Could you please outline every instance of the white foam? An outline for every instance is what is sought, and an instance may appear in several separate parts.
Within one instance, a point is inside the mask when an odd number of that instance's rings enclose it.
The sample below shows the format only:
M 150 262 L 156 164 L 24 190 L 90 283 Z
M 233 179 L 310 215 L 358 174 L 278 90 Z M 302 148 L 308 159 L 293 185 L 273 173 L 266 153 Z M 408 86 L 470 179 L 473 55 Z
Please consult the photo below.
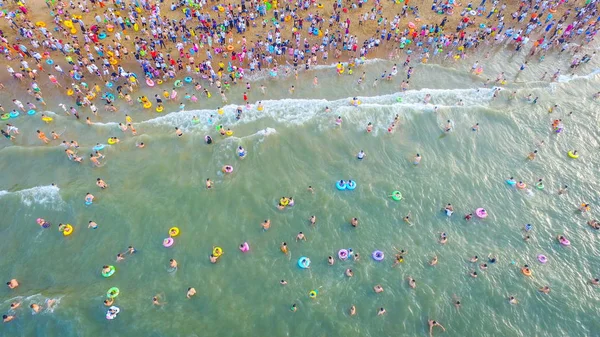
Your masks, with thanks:
M 435 106 L 439 108 L 459 108 L 458 101 L 462 98 L 464 107 L 480 106 L 491 100 L 494 89 L 490 88 L 470 89 L 425 89 L 411 90 L 403 92 L 371 97 L 356 97 L 362 102 L 358 108 L 350 105 L 351 98 L 344 98 L 330 101 L 323 99 L 295 99 L 265 100 L 261 101 L 264 107 L 263 111 L 258 111 L 255 105 L 249 109 L 243 108 L 241 120 L 236 120 L 236 110 L 239 105 L 228 105 L 223 107 L 224 115 L 219 115 L 216 110 L 206 109 L 175 112 L 141 122 L 143 124 L 181 128 L 185 130 L 199 129 L 206 131 L 218 125 L 222 124 L 233 129 L 232 125 L 245 124 L 268 118 L 286 125 L 303 125 L 310 122 L 320 122 L 324 119 L 330 119 L 332 114 L 344 116 L 353 116 L 363 114 L 366 119 L 374 108 L 388 108 L 388 113 L 392 115 L 398 113 L 399 107 L 406 108 L 403 113 L 420 112 L 431 112 Z M 426 94 L 430 94 L 432 98 L 430 104 L 424 104 L 423 100 Z M 200 119 L 200 123 L 194 125 L 191 120 L 194 115 Z M 331 108 L 331 115 L 325 112 L 326 107 Z M 211 115 L 213 124 L 209 125 L 208 121 Z M 402 97 L 402 102 L 397 101 L 398 97 Z
M 574 80 L 581 79 L 590 79 L 594 78 L 597 74 L 600 74 L 600 68 L 596 69 L 595 69 L 590 73 L 586 75 L 574 75 L 576 74 L 570 75 L 559 75 L 557 81 L 557 82 L 562 83 L 567 83 Z
M 38 186 L 27 189 L 12 192 L 4 191 L 0 191 L 0 197 L 8 195 L 16 195 L 20 196 L 22 203 L 28 207 L 35 203 L 35 204 L 48 205 L 56 205 L 61 206 L 65 204 L 61 197 L 59 193 L 60 189 L 56 186 L 48 185 L 46 186 Z

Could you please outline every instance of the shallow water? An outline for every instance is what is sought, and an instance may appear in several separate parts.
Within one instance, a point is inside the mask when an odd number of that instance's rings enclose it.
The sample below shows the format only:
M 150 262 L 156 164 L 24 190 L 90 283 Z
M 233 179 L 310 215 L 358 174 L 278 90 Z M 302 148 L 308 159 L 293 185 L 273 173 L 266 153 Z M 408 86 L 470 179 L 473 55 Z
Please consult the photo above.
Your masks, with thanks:
M 595 304 L 600 297 L 586 281 L 598 274 L 596 235 L 584 223 L 590 218 L 574 211 L 581 202 L 598 205 L 598 101 L 591 100 L 600 82 L 597 59 L 579 68 L 577 76 L 562 76 L 556 84 L 538 80 L 545 71 L 552 74 L 558 66 L 565 69 L 565 61 L 549 56 L 542 64 L 535 62 L 513 82 L 522 58 L 503 52 L 486 61 L 484 77 L 467 74 L 473 58 L 464 64 L 417 65 L 409 91 L 398 94 L 400 78 L 372 87 L 372 80 L 393 65 L 387 61 L 372 62 L 349 76 L 338 77 L 331 67 L 301 74 L 298 83 L 292 78 L 253 81 L 250 101 L 264 100 L 265 111 L 245 110 L 241 121 L 235 121 L 235 105 L 227 105 L 222 117 L 214 109 L 222 104 L 217 94 L 179 112 L 159 115 L 134 105 L 115 114 L 103 112 L 100 122 L 91 127 L 56 112 L 54 124 L 46 125 L 37 117 L 22 116 L 13 121 L 22 134 L 14 145 L 6 141 L 0 144 L 0 201 L 4 210 L 0 225 L 2 237 L 0 269 L 5 280 L 15 277 L 22 283 L 16 291 L 3 290 L 0 302 L 5 309 L 15 298 L 24 302 L 14 321 L 2 327 L 2 335 L 39 336 L 214 336 L 374 336 L 427 334 L 427 318 L 436 319 L 447 328 L 446 336 L 592 336 L 600 327 L 595 318 Z M 99 168 L 69 162 L 60 146 L 41 145 L 33 133 L 38 129 L 63 131 L 65 140 L 76 139 L 80 144 L 79 154 L 88 157 L 92 146 L 116 135 L 122 143 L 105 149 L 106 164 Z M 116 304 L 122 309 L 117 319 L 107 322 L 102 300 L 113 285 L 121 289 Z M 498 262 L 474 279 L 467 273 L 477 267 L 467 260 L 470 256 L 498 255 Z M 511 81 L 496 100 L 492 100 L 492 88 L 482 86 L 485 78 L 493 79 L 504 70 Z M 546 190 L 518 191 L 503 183 L 510 175 L 531 185 L 543 177 Z M 361 254 L 360 262 L 339 261 L 328 267 L 326 257 L 348 247 Z M 31 315 L 27 306 L 52 298 L 60 299 L 53 311 Z M 235 131 L 234 137 L 222 138 L 206 122 L 210 116 Z M 124 112 L 133 117 L 139 135 L 123 134 L 116 124 L 124 121 Z M 162 241 L 174 224 L 182 230 L 173 247 L 164 249 Z M 337 191 L 333 183 L 340 179 L 353 179 L 359 184 L 355 191 Z M 465 222 L 461 216 L 483 206 L 490 217 Z M 296 205 L 281 212 L 274 207 L 279 197 L 293 195 Z M 207 258 L 215 244 L 226 251 L 219 263 L 213 266 Z M 394 248 L 409 250 L 404 263 L 392 269 Z M 115 264 L 116 254 L 133 244 L 139 252 Z M 74 224 L 75 232 L 65 239 L 57 230 L 58 222 Z M 101 265 L 114 264 L 118 271 L 108 280 L 100 276 Z M 546 142 L 534 162 L 524 159 L 541 139 Z M 561 117 L 567 130 L 559 135 L 552 134 L 550 124 Z M 303 255 L 312 259 L 311 270 L 300 270 L 295 262 Z M 532 239 L 524 243 L 522 229 L 525 223 L 533 224 Z M 573 244 L 562 248 L 553 237 L 565 233 Z M 448 219 L 439 209 L 452 202 L 457 212 Z M 456 130 L 444 136 L 441 130 L 447 119 L 452 119 Z M 227 95 L 231 101 L 241 101 L 242 84 Z M 369 255 L 378 248 L 386 254 L 383 262 L 375 262 Z M 40 216 L 54 223 L 45 231 L 34 222 Z M 524 263 L 532 267 L 533 277 L 525 278 L 518 269 Z M 101 192 L 93 182 L 101 176 L 111 187 Z M 87 191 L 97 196 L 93 205 L 85 206 L 82 199 Z M 245 160 L 237 159 L 236 146 L 243 145 L 249 153 Z M 396 113 L 401 121 L 394 133 L 386 132 Z M 195 287 L 199 293 L 191 301 L 185 298 L 187 287 Z M 361 88 L 355 84 L 362 70 L 370 75 Z M 522 99 L 530 93 L 541 98 L 536 106 Z M 179 261 L 179 271 L 168 272 L 169 258 Z M 279 251 L 281 241 L 289 242 L 290 258 Z M 244 255 L 236 247 L 247 240 L 252 250 Z M 230 163 L 235 173 L 224 177 L 219 169 Z M 576 148 L 581 155 L 578 160 L 570 160 L 565 153 Z M 449 233 L 448 245 L 438 244 L 439 232 Z M 398 189 L 405 198 L 397 203 L 388 196 Z M 264 233 L 259 224 L 270 217 L 272 228 Z M 550 284 L 551 295 L 541 295 L 536 288 Z M 206 177 L 216 182 L 213 191 L 203 188 Z M 556 190 L 567 183 L 570 193 L 558 197 Z M 453 294 L 464 303 L 458 312 L 452 304 Z M 163 306 L 153 307 L 150 299 L 158 293 Z M 294 242 L 299 230 L 306 234 L 308 242 Z M 347 101 L 358 95 L 362 105 L 353 108 Z M 424 156 L 420 166 L 411 164 L 416 152 Z M 417 289 L 408 288 L 406 277 L 417 279 Z M 173 135 L 175 125 L 185 130 L 182 139 Z M 536 262 L 538 253 L 548 255 L 548 264 Z M 354 303 L 358 316 L 350 318 L 346 311 Z M 348 225 L 352 216 L 361 220 L 358 229 Z M 308 217 L 314 214 L 319 219 L 315 227 L 309 226 Z M 382 284 L 385 293 L 375 295 L 372 286 Z M 368 121 L 376 125 L 373 133 L 363 132 Z M 431 93 L 433 105 L 421 103 L 426 93 Z M 401 221 L 410 211 L 414 227 Z M 510 294 L 518 298 L 518 306 L 506 303 Z M 435 268 L 427 264 L 435 254 L 440 260 Z M 297 89 L 291 99 L 286 91 L 294 82 Z M 361 148 L 368 156 L 360 162 L 355 157 Z M 100 224 L 96 230 L 86 228 L 90 219 Z M 207 133 L 216 140 L 211 146 L 203 142 Z M 344 269 L 352 268 L 356 276 L 346 279 Z M 337 114 L 343 117 L 343 127 L 334 126 Z M 264 82 L 269 93 L 263 97 L 258 88 Z M 204 121 L 196 126 L 190 122 L 194 114 Z M 141 140 L 149 145 L 143 151 L 134 147 Z M 379 307 L 387 309 L 386 317 L 375 316 Z M 548 115 L 547 108 L 556 103 L 560 109 Z M 307 296 L 314 288 L 320 292 L 315 300 Z M 470 130 L 477 121 L 481 126 L 479 133 Z M 509 100 L 511 91 L 517 91 L 519 99 Z M 298 312 L 289 312 L 290 304 L 297 303 Z M 317 73 L 319 88 L 310 84 Z M 316 189 L 315 195 L 307 191 L 308 184 Z M 145 88 L 144 93 L 150 97 L 156 93 Z

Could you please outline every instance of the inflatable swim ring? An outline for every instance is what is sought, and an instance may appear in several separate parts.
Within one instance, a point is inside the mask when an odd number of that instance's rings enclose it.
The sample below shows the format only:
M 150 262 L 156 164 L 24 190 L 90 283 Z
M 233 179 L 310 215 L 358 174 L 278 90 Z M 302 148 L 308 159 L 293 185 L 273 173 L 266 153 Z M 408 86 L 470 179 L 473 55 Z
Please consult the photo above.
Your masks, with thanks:
M 6 120 L 10 118 L 10 115 L 8 113 L 4 113 L 6 114 L 2 114 L 0 117 L 0 120 Z
M 531 270 L 528 268 L 522 268 L 521 271 L 525 276 L 531 276 L 532 274 Z
M 16 111 L 13 111 L 9 113 L 10 118 L 15 118 L 19 116 L 20 114 L 20 113 Z
M 165 109 L 164 108 L 162 105 L 160 105 L 156 107 L 156 112 L 160 113 L 161 112 Z
M 346 189 L 349 190 L 353 190 L 355 189 L 357 185 L 355 181 L 349 180 L 346 186 Z
M 527 185 L 526 184 L 522 182 L 518 182 L 516 185 L 517 188 L 520 189 L 525 189 Z
M 248 252 L 250 249 L 249 244 L 246 242 L 245 242 L 240 246 L 240 250 L 243 252 Z
M 570 246 L 570 242 L 567 238 L 563 237 L 558 239 L 559 243 L 564 246 Z
M 28 114 L 29 115 L 33 115 L 37 112 L 33 109 L 31 109 L 27 112 Z
M 52 122 L 53 120 L 53 118 L 51 117 L 46 117 L 48 116 L 44 117 L 43 116 L 42 121 L 43 121 L 47 123 Z
M 393 200 L 398 201 L 400 201 L 402 199 L 402 195 L 401 192 L 400 192 L 396 190 L 397 191 L 393 191 L 391 196 Z
M 146 80 L 146 84 L 151 87 L 153 87 L 155 85 L 154 81 L 153 81 L 149 78 L 147 79 Z
M 184 80 L 186 83 L 191 83 L 193 81 L 192 77 L 188 76 L 189 77 L 185 77 Z
M 345 249 L 340 249 L 338 252 L 338 258 L 341 260 L 346 260 L 348 257 L 348 251 Z
M 547 263 L 547 257 L 545 255 L 541 254 L 540 253 L 537 257 L 538 261 L 543 264 Z
M 99 151 L 104 149 L 105 147 L 105 145 L 103 144 L 99 144 L 93 147 L 94 152 L 95 151 Z
M 226 173 L 232 173 L 233 171 L 233 167 L 230 165 L 225 165 L 222 169 L 223 172 Z
M 174 243 L 174 239 L 170 237 L 169 238 L 165 238 L 163 241 L 163 246 L 167 248 L 172 246 Z
M 315 299 L 317 297 L 318 293 L 318 291 L 317 290 L 313 290 L 309 292 L 309 296 L 311 299 Z
M 487 211 L 483 208 L 479 208 L 477 209 L 476 209 L 475 213 L 477 217 L 483 219 L 487 217 L 488 215 Z
M 224 133 L 228 136 L 232 136 L 234 134 L 233 131 L 229 130 L 228 130 Z
M 536 185 L 535 185 L 538 190 L 543 190 L 545 187 L 543 183 L 541 182 L 537 182 Z
M 152 107 L 152 103 L 148 101 L 144 103 L 143 106 L 145 109 L 148 109 Z
M 179 235 L 180 233 L 180 231 L 178 227 L 173 227 L 169 229 L 169 234 L 171 237 L 175 237 Z
M 105 39 L 107 37 L 106 33 L 102 32 L 99 34 L 98 33 L 98 38 L 101 40 Z
M 55 62 L 51 59 L 47 59 L 46 62 L 48 65 L 51 65 Z
M 115 139 L 111 138 L 110 137 L 107 141 L 109 145 L 113 145 L 117 143 Z
M 217 258 L 221 256 L 223 254 L 223 250 L 222 248 L 217 246 L 217 247 L 214 248 L 212 254 L 213 252 L 213 256 Z
M 337 181 L 336 184 L 336 188 L 339 190 L 345 190 L 347 187 L 347 183 L 343 180 L 339 181 Z
M 73 228 L 70 224 L 66 224 L 62 232 L 63 232 L 63 236 L 70 236 L 73 232 L 74 229 Z
M 102 276 L 106 278 L 110 277 L 111 276 L 115 273 L 116 269 L 113 265 L 109 266 L 109 271 L 105 273 L 106 272 L 101 272 Z
M 578 159 L 579 157 L 579 155 L 574 153 L 573 151 L 568 151 L 567 155 L 568 155 L 569 158 L 574 159 Z
M 309 268 L 311 262 L 309 258 L 303 256 L 302 258 L 301 256 L 297 262 L 297 263 L 300 268 L 305 269 Z
M 119 294 L 120 292 L 118 288 L 116 287 L 111 287 L 107 292 L 107 297 L 112 299 L 116 298 Z
M 382 261 L 384 258 L 384 253 L 382 251 L 376 250 L 372 252 L 372 258 L 376 261 Z
M 174 82 L 174 86 L 178 88 L 183 86 L 183 82 L 181 80 L 177 80 Z

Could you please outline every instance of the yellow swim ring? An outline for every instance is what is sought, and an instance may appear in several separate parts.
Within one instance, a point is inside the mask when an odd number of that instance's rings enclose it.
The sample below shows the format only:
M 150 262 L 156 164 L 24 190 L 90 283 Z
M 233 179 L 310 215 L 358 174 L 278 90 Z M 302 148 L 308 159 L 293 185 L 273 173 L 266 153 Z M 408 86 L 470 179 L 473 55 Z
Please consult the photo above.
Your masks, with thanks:
M 229 130 L 227 130 L 225 134 L 228 136 L 232 136 L 234 134 L 233 131 Z
M 74 93 L 75 92 L 71 89 L 68 89 L 66 93 L 68 96 L 72 96 Z
M 279 201 L 279 204 L 282 206 L 287 206 L 289 204 L 289 200 L 285 198 L 281 198 Z
M 159 113 L 163 111 L 164 109 L 162 105 L 160 105 L 156 107 L 156 112 L 160 112 Z
M 179 235 L 180 231 L 178 227 L 173 227 L 169 229 L 169 234 L 171 237 L 175 237 Z
M 38 27 L 46 27 L 46 26 L 45 22 L 41 21 L 39 21 L 34 24 Z
M 567 156 L 568 154 L 568 157 L 573 159 L 577 159 L 579 158 L 579 154 L 576 154 L 572 151 L 568 151 Z
M 47 117 L 42 117 L 42 121 L 47 122 L 47 123 L 53 121 L 53 119 L 54 118 L 50 117 L 45 116 Z
M 65 27 L 69 28 L 73 28 L 73 22 L 71 20 L 67 20 L 63 22 L 65 26 Z
M 223 251 L 221 247 L 215 247 L 213 250 L 213 256 L 218 258 L 219 257 L 223 254 Z
M 70 224 L 66 224 L 63 230 L 63 235 L 66 236 L 70 236 L 73 232 L 74 229 L 73 228 Z
M 111 65 L 116 65 L 118 63 L 116 59 L 112 58 L 111 59 L 110 57 L 109 62 Z
M 143 104 L 143 106 L 144 108 L 148 109 L 152 107 L 152 103 L 148 101 L 147 102 Z
M 156 84 L 157 83 L 159 85 L 163 84 L 163 82 L 161 79 L 157 80 Z
M 112 138 L 110 138 L 107 140 L 108 144 L 112 145 L 116 144 L 116 141 Z
M 219 115 L 223 115 L 224 111 L 222 108 L 219 108 L 217 111 Z

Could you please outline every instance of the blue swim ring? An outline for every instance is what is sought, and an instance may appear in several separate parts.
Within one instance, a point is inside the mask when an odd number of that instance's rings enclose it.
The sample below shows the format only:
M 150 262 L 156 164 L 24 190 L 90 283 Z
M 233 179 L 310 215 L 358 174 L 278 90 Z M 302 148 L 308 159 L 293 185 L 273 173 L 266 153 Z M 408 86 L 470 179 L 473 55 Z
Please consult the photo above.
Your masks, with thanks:
M 213 121 L 210 117 L 207 121 L 207 123 L 209 126 L 213 125 Z
M 506 182 L 508 185 L 512 186 L 516 185 L 516 181 L 511 179 L 507 179 Z
M 100 38 L 101 40 L 106 38 L 107 37 L 106 33 L 102 32 L 98 35 L 99 40 Z
M 95 151 L 99 151 L 104 149 L 105 147 L 105 145 L 103 144 L 99 144 L 93 147 L 94 152 Z
M 346 185 L 346 189 L 350 190 L 354 190 L 355 189 L 357 185 L 355 181 L 349 180 L 347 184 Z
M 88 206 L 92 204 L 94 202 L 89 201 L 85 201 L 85 205 L 89 205 Z
M 33 109 L 29 110 L 28 113 L 27 111 L 28 115 L 33 115 L 37 112 Z
M 339 190 L 345 190 L 347 187 L 347 185 L 345 181 L 341 180 L 342 181 L 337 181 L 336 184 L 336 188 Z
M 106 87 L 111 88 L 113 87 L 113 83 L 111 82 L 107 82 L 106 85 Z
M 189 77 L 185 77 L 184 81 L 187 83 L 191 83 L 193 81 L 192 77 L 188 76 Z
M 76 80 L 80 80 L 81 79 L 81 75 L 80 77 L 79 73 L 75 73 L 74 75 L 74 79 Z
M 51 65 L 55 62 L 51 59 L 47 59 L 46 62 L 48 65 Z
M 307 269 L 310 265 L 311 262 L 309 258 L 302 256 L 304 257 L 300 257 L 297 263 L 299 267 L 303 269 Z
M 19 116 L 21 114 L 17 111 L 14 111 L 10 112 L 9 116 L 12 118 L 15 118 Z

